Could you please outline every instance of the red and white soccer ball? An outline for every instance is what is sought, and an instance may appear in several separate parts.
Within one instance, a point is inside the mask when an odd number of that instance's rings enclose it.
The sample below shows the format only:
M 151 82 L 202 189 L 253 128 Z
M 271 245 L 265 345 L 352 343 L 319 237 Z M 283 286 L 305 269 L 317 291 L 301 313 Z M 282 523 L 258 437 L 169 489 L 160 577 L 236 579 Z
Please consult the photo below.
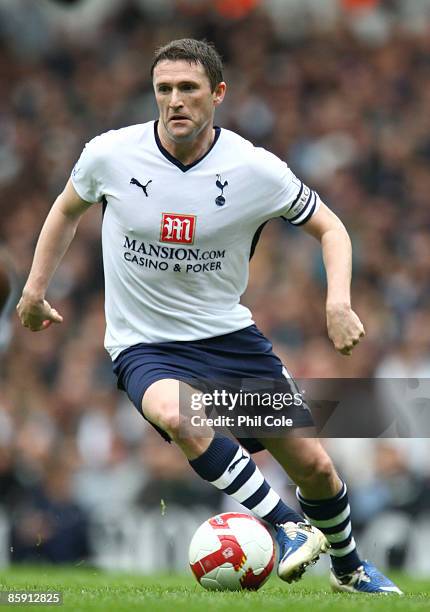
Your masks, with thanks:
M 230 512 L 217 515 L 204 522 L 196 531 L 191 541 L 189 551 L 189 560 L 191 569 L 200 584 L 207 590 L 226 590 L 235 591 L 244 589 L 253 590 L 259 589 L 269 577 L 274 566 L 275 554 L 275 549 L 272 537 L 266 528 L 258 519 L 246 514 Z

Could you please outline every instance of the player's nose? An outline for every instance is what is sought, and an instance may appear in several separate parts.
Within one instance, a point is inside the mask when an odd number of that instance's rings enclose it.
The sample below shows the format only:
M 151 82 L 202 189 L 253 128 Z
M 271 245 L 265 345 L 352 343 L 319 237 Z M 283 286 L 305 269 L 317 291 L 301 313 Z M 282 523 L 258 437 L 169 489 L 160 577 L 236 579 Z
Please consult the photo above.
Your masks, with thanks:
M 183 103 L 181 94 L 179 90 L 175 89 L 173 89 L 171 94 L 170 101 L 170 106 L 173 108 L 177 108 L 183 106 Z

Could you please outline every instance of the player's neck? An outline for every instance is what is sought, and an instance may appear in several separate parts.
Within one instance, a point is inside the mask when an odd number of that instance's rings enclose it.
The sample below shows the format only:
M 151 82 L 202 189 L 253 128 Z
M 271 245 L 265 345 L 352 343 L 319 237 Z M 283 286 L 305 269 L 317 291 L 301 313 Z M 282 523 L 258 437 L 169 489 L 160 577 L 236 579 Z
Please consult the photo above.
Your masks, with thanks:
M 172 156 L 183 164 L 188 165 L 203 157 L 211 147 L 215 138 L 215 130 L 213 126 L 209 126 L 200 134 L 194 140 L 186 142 L 180 143 L 173 141 L 167 134 L 160 123 L 158 125 L 158 134 L 161 144 L 168 152 Z

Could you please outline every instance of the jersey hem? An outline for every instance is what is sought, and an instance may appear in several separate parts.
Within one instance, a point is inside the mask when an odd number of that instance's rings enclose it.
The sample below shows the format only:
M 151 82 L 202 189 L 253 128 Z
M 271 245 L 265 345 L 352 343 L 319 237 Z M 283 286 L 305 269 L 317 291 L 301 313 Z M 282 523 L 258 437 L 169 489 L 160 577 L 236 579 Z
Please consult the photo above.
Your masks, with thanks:
M 184 340 L 164 340 L 148 342 L 143 341 L 134 343 L 123 347 L 109 347 L 105 344 L 105 348 L 113 362 L 125 351 L 140 344 L 149 345 L 156 345 L 175 342 L 173 343 L 184 344 L 226 336 L 236 332 L 244 330 L 255 325 L 255 321 L 251 320 L 251 323 L 235 328 L 223 333 Z

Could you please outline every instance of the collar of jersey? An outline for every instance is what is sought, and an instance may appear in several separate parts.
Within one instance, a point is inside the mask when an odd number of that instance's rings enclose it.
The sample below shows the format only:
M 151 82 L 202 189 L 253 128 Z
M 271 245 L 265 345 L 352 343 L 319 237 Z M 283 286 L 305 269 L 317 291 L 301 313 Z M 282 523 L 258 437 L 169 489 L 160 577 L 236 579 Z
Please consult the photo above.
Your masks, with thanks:
M 167 158 L 170 162 L 177 166 L 182 172 L 185 172 L 192 168 L 201 162 L 210 152 L 214 147 L 218 140 L 221 132 L 221 128 L 217 126 L 214 126 L 215 132 L 215 136 L 213 141 L 210 147 L 203 156 L 193 162 L 189 164 L 184 164 L 179 160 L 172 155 L 165 149 L 160 140 L 157 127 L 158 125 L 158 119 L 154 123 L 154 135 L 156 143 L 159 149 L 163 156 Z

